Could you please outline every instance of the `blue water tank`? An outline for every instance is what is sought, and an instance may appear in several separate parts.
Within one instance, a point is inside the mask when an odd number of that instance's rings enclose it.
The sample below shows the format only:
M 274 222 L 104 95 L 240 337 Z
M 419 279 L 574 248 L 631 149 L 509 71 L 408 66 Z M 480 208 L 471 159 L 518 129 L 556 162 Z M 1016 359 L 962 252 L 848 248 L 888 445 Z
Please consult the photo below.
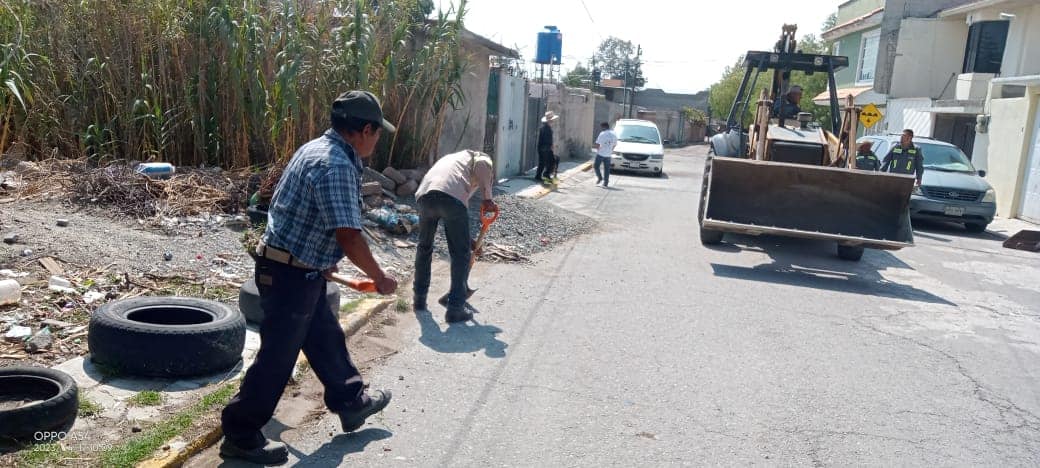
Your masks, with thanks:
M 544 31 L 538 33 L 537 47 L 535 63 L 556 65 L 561 63 L 562 53 L 562 33 L 554 26 L 546 26 Z

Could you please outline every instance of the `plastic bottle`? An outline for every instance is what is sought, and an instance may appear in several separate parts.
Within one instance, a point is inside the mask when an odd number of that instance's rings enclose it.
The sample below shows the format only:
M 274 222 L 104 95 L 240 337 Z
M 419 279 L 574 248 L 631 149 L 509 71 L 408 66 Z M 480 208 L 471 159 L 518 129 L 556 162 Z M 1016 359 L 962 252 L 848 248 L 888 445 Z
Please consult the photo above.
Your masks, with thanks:
M 21 298 L 21 286 L 17 281 L 10 279 L 0 281 L 0 306 L 5 305 L 18 303 Z

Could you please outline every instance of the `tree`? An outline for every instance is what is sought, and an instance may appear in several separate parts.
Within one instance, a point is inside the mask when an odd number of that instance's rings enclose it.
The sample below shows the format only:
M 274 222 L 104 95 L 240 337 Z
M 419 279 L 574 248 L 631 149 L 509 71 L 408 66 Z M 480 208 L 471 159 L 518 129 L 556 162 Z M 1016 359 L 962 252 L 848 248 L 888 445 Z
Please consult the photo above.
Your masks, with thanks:
M 567 73 L 562 79 L 562 81 L 566 86 L 574 88 L 585 87 L 591 79 L 591 71 L 581 64 L 577 64 L 574 68 Z
M 822 26 L 822 31 L 826 31 L 832 28 L 837 25 L 837 13 L 835 12 L 828 16 L 828 18 L 824 22 Z
M 595 67 L 601 70 L 602 76 L 617 79 L 624 79 L 628 76 L 627 87 L 641 87 L 645 85 L 646 79 L 642 72 L 640 56 L 641 50 L 630 41 L 626 41 L 616 37 L 612 36 L 604 40 L 600 45 L 595 55 Z
M 727 118 L 745 72 L 742 56 L 735 64 L 726 68 L 721 79 L 711 87 L 709 101 L 714 117 L 723 119 Z M 812 102 L 812 98 L 827 90 L 828 82 L 826 73 L 815 73 L 811 75 L 796 71 L 791 73 L 790 83 L 800 85 L 803 89 L 803 95 L 800 106 L 803 111 L 813 114 L 814 119 L 829 130 L 830 114 L 829 105 L 817 105 Z M 742 120 L 738 115 L 738 123 L 742 128 L 753 119 L 755 104 L 762 89 L 768 89 L 772 78 L 771 72 L 760 75 L 752 93 Z M 812 34 L 799 38 L 798 48 L 801 52 L 812 54 L 828 54 L 828 45 Z
M 680 113 L 685 121 L 702 126 L 707 123 L 707 114 L 702 110 L 687 106 L 685 106 Z

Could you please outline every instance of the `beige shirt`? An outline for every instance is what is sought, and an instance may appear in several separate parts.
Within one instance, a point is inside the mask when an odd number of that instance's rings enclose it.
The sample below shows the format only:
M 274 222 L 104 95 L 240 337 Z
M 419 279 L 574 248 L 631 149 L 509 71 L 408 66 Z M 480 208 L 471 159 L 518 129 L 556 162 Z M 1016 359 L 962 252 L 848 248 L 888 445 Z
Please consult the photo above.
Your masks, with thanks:
M 477 151 L 466 150 L 447 155 L 438 160 L 423 179 L 416 194 L 417 199 L 430 191 L 434 190 L 446 193 L 458 199 L 468 207 L 468 202 L 477 189 L 481 189 L 484 200 L 492 199 L 494 179 L 493 163 L 489 155 Z

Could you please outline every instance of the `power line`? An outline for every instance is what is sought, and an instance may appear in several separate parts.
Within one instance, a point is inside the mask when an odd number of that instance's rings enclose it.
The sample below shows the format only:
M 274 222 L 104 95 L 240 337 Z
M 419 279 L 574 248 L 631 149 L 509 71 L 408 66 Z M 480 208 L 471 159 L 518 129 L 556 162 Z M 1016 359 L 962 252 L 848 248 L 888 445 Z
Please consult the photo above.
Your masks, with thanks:
M 585 11 L 592 25 L 593 25 L 597 35 L 603 42 L 603 37 L 599 30 L 598 26 L 595 21 L 593 17 L 584 0 L 579 0 Z

